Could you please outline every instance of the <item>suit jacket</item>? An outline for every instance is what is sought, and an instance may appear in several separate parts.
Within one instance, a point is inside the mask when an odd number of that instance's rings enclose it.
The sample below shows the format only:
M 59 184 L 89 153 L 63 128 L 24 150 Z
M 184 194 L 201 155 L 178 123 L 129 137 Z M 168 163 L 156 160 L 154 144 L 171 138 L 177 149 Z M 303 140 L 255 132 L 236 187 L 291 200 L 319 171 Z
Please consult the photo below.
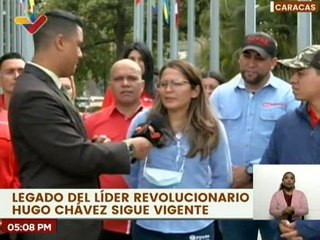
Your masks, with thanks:
M 292 215 L 292 220 L 296 220 L 301 219 L 304 215 L 308 214 L 308 203 L 305 195 L 302 191 L 296 190 L 294 190 L 292 196 L 291 205 L 295 210 L 295 212 L 293 216 Z M 282 215 L 282 211 L 287 207 L 287 203 L 285 199 L 284 194 L 282 190 L 280 190 L 273 194 L 270 204 L 269 213 L 277 219 L 283 219 Z
M 18 78 L 9 108 L 9 123 L 13 144 L 19 164 L 22 188 L 99 188 L 98 176 L 103 173 L 116 174 L 128 174 L 130 170 L 130 157 L 125 143 L 103 144 L 96 144 L 88 140 L 82 119 L 53 81 L 45 72 L 33 65 L 26 64 L 24 73 Z M 86 220 L 68 221 L 64 220 L 58 222 L 58 234 L 52 235 L 26 236 L 22 239 L 64 239 L 73 240 L 80 239 L 97 240 L 101 227 L 101 221 Z

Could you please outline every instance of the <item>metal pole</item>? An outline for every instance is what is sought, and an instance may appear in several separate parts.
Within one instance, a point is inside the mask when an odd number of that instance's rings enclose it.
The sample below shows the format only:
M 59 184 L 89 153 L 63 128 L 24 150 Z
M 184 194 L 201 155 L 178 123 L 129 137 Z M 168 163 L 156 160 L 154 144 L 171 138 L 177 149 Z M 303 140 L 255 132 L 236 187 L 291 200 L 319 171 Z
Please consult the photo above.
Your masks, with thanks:
M 13 23 L 12 25 L 11 23 L 12 31 L 12 51 L 17 52 L 17 25 Z M 11 15 L 12 22 L 14 19 L 17 15 L 16 16 L 17 10 L 17 1 L 15 0 L 12 2 Z
M 136 3 L 136 0 L 132 0 L 134 1 L 134 39 L 132 40 L 136 41 L 138 40 L 139 26 L 139 16 L 138 18 L 139 14 L 138 7 Z
M 256 32 L 256 0 L 246 0 L 245 4 L 245 33 L 246 35 L 252 33 Z
M 142 2 L 139 5 L 139 13 L 140 11 L 139 18 L 139 24 L 140 26 L 139 31 L 140 29 L 139 36 L 139 41 L 144 42 L 144 1 L 140 1 Z
M 157 66 L 159 70 L 163 65 L 163 0 L 158 0 L 158 7 L 157 26 Z
M 297 50 L 300 51 L 304 49 L 306 47 L 312 45 L 312 17 L 311 13 L 298 13 L 297 16 Z
M 176 0 L 170 0 L 170 59 L 173 60 L 178 58 L 178 41 L 176 21 Z
M 220 70 L 220 22 L 220 0 L 211 0 L 210 8 L 210 12 L 212 13 L 210 17 L 210 40 L 211 38 L 210 45 L 210 70 L 215 70 L 213 71 L 219 72 Z
M 147 45 L 149 48 L 152 53 L 152 14 L 153 16 L 152 9 L 152 0 L 147 0 L 147 24 L 146 39 Z
M 11 50 L 11 34 L 10 17 L 10 0 L 6 0 L 5 10 L 6 12 L 6 16 L 5 27 L 6 31 L 5 36 L 5 52 L 10 52 Z
M 195 33 L 195 11 L 195 1 L 193 0 L 188 0 L 188 51 L 187 53 L 188 61 L 193 64 L 195 63 L 194 55 L 194 51 Z
M 23 28 L 22 35 L 22 42 L 21 53 L 23 57 L 24 57 L 26 61 L 30 61 L 31 60 L 34 53 L 34 46 L 33 39 L 32 35 L 31 35 L 24 29 Z M 26 1 L 26 9 L 28 9 L 28 1 Z M 21 15 L 27 15 L 27 12 L 25 12 Z M 19 27 L 22 28 L 22 26 Z
M 3 0 L 0 0 L 0 9 L 1 19 L 0 24 L 0 28 L 3 32 L 4 27 L 4 17 L 3 13 L 4 11 L 3 4 Z M 4 33 L 0 34 L 0 55 L 1 57 L 4 53 L 4 39 L 3 35 L 5 34 L 2 34 Z
M 21 26 L 17 25 L 16 24 L 17 32 L 17 52 L 21 54 L 22 50 L 22 46 L 20 45 L 22 45 L 21 41 L 22 35 L 22 30 Z M 22 7 L 19 3 L 19 7 L 17 7 L 17 16 L 22 16 Z

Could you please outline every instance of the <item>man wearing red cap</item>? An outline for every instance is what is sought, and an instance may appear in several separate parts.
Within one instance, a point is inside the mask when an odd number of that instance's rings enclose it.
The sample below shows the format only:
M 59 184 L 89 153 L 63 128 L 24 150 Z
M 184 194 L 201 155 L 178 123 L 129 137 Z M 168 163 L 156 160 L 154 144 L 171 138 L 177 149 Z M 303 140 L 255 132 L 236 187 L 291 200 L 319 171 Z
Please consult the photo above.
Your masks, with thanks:
M 262 32 L 247 35 L 243 44 L 239 58 L 240 74 L 230 81 L 216 88 L 211 97 L 211 101 L 226 129 L 228 137 L 233 168 L 233 188 L 252 188 L 253 170 L 253 164 L 258 164 L 268 144 L 269 138 L 273 130 L 276 120 L 287 112 L 296 108 L 299 104 L 294 98 L 290 85 L 284 81 L 274 76 L 271 72 L 277 63 L 277 42 L 269 35 Z M 275 226 L 269 221 L 239 220 L 224 220 L 220 222 L 223 235 L 223 240 L 256 240 L 259 230 L 263 240 L 268 240 L 273 238 Z

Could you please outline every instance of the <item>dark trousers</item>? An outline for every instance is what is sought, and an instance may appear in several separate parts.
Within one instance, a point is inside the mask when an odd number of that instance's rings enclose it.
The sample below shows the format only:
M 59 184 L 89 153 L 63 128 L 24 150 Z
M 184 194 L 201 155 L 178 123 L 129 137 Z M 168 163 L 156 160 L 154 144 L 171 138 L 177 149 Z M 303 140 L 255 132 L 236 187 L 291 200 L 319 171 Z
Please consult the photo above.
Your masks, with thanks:
M 220 230 L 219 223 L 217 220 L 214 222 L 214 240 L 223 240 L 222 234 Z
M 99 238 L 99 240 L 132 240 L 131 235 L 124 234 L 120 233 L 113 232 L 105 230 L 103 230 Z
M 141 227 L 139 225 L 135 224 L 133 227 L 133 231 L 132 238 L 134 240 L 145 240 L 143 239 L 150 240 L 187 240 L 194 239 L 209 240 L 213 240 L 214 238 L 214 227 L 212 223 L 208 226 L 200 230 L 194 232 L 188 233 L 183 233 L 175 234 L 165 233 L 154 231 L 149 230 Z

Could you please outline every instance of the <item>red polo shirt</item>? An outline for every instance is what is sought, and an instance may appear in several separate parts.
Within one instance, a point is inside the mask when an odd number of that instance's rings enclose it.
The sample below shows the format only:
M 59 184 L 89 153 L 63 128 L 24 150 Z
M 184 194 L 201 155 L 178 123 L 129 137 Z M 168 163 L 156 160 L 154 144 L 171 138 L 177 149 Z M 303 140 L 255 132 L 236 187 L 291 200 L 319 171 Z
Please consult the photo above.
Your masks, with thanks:
M 19 175 L 18 165 L 16 160 L 11 142 L 10 132 L 9 131 L 7 111 L 0 108 L 0 188 L 20 188 L 20 184 Z
M 134 114 L 130 117 L 126 117 L 121 113 L 117 109 L 114 105 L 113 105 L 106 108 L 104 108 L 98 112 L 91 115 L 85 120 L 85 122 L 89 137 L 91 138 L 95 135 L 105 135 L 109 138 L 114 142 L 119 142 L 126 139 L 127 130 L 132 120 L 136 115 L 136 114 L 144 109 L 141 105 Z M 129 187 L 125 179 L 122 175 L 108 175 L 104 174 L 100 176 L 100 182 L 101 188 L 114 189 L 123 189 Z M 109 231 L 127 234 L 131 233 L 130 232 L 130 221 L 124 220 L 104 220 L 104 229 Z
M 308 112 L 310 119 L 310 123 L 311 121 L 312 128 L 316 128 L 318 124 L 319 125 L 320 123 L 320 117 L 317 116 L 316 112 L 312 109 L 310 105 L 308 105 Z
M 108 88 L 105 94 L 105 95 L 102 108 L 110 107 L 115 105 L 115 100 L 112 91 Z M 146 92 L 143 92 L 141 95 L 140 100 L 143 107 L 152 107 L 154 101 L 153 100 Z
M 0 97 L 0 109 L 6 109 L 6 106 L 4 94 L 1 94 Z

